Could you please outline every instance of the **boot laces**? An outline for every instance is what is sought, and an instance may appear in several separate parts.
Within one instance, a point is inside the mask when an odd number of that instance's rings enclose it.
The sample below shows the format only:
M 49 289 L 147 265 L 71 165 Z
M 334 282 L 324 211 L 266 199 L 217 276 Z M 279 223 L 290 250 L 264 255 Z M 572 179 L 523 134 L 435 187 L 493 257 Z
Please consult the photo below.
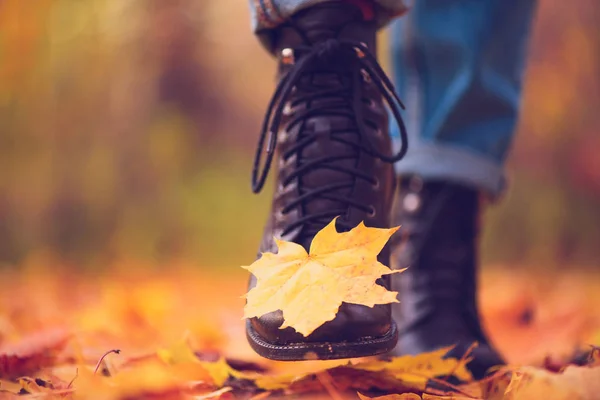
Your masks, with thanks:
M 282 77 L 268 106 L 259 137 L 252 173 L 252 188 L 254 193 L 260 192 L 266 181 L 275 153 L 281 121 L 287 103 L 291 99 L 294 104 L 307 103 L 306 108 L 295 113 L 287 125 L 287 129 L 303 124 L 297 140 L 282 156 L 285 161 L 295 154 L 300 155 L 302 149 L 315 142 L 322 133 L 317 125 L 311 130 L 307 120 L 314 117 L 346 117 L 352 122 L 349 127 L 353 132 L 330 130 L 331 139 L 349 145 L 350 151 L 345 154 L 325 154 L 321 157 L 300 160 L 282 184 L 286 185 L 310 171 L 321 168 L 346 173 L 351 177 L 347 182 L 339 181 L 311 189 L 304 188 L 299 196 L 287 204 L 282 210 L 284 214 L 305 202 L 320 198 L 336 201 L 344 206 L 323 212 L 304 215 L 285 227 L 283 235 L 302 225 L 311 225 L 306 233 L 313 235 L 333 218 L 346 213 L 348 207 L 355 207 L 366 213 L 375 213 L 372 207 L 335 192 L 343 188 L 352 187 L 356 179 L 363 179 L 374 185 L 379 183 L 375 179 L 359 169 L 350 167 L 336 161 L 355 158 L 362 152 L 388 163 L 395 163 L 403 158 L 407 150 L 407 134 L 400 110 L 405 108 L 396 93 L 392 83 L 364 43 L 337 39 L 329 39 L 312 46 L 297 46 L 292 51 L 299 58 Z M 363 114 L 363 77 L 368 77 L 386 102 L 399 128 L 401 143 L 399 151 L 395 154 L 384 154 L 374 146 L 367 127 L 373 125 Z M 319 74 L 336 74 L 338 84 L 318 84 L 310 79 Z M 358 141 L 349 141 L 343 137 L 348 133 L 358 134 Z M 338 228 L 351 229 L 343 220 L 338 220 Z M 319 106 L 309 106 L 313 100 L 322 100 Z M 261 167 L 264 152 L 267 156 Z

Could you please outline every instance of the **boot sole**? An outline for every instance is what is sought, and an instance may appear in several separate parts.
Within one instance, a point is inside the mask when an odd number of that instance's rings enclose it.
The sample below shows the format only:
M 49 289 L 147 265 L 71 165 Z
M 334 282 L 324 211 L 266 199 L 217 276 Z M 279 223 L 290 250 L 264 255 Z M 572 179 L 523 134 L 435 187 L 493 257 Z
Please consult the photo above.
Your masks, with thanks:
M 261 356 L 271 360 L 282 361 L 329 360 L 336 359 L 354 358 L 372 356 L 389 352 L 396 346 L 398 339 L 398 330 L 396 325 L 393 321 L 390 331 L 385 336 L 374 338 L 362 338 L 356 341 L 332 342 L 302 342 L 280 345 L 271 343 L 262 338 L 253 328 L 249 320 L 247 321 L 246 328 L 246 335 L 249 343 L 253 350 Z

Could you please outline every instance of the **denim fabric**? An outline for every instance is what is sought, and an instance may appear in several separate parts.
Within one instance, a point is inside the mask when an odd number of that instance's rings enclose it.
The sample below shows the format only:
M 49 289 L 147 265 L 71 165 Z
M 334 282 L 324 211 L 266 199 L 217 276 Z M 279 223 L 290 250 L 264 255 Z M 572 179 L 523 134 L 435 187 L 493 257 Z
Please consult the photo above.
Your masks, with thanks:
M 291 15 L 300 10 L 315 4 L 333 0 L 249 0 L 252 20 L 252 27 L 255 32 L 275 27 Z M 407 9 L 408 0 L 373 0 L 376 4 L 376 17 L 382 26 L 395 16 L 404 13 Z
M 504 163 L 511 144 L 517 120 L 521 97 L 523 76 L 529 37 L 536 4 L 536 0 L 416 0 L 414 6 L 404 17 L 394 21 L 391 27 L 391 46 L 394 80 L 401 98 L 405 100 L 409 143 L 408 155 L 396 165 L 399 174 L 418 174 L 425 178 L 453 180 L 483 189 L 493 196 L 499 195 L 505 187 Z M 392 136 L 398 137 L 397 128 L 392 124 Z

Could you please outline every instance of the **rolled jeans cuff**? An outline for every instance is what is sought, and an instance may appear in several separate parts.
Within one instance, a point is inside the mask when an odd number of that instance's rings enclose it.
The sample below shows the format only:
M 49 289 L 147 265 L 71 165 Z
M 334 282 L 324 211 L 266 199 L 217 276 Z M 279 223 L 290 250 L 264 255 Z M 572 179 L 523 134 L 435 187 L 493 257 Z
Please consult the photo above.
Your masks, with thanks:
M 265 30 L 274 28 L 281 24 L 288 18 L 300 10 L 314 5 L 320 3 L 339 0 L 249 0 L 251 13 L 252 27 L 255 33 Z M 375 19 L 380 27 L 385 25 L 395 17 L 404 14 L 409 8 L 410 0 L 359 0 L 366 2 L 374 2 Z M 358 1 L 342 0 L 354 4 Z
M 489 196 L 491 200 L 497 200 L 505 191 L 507 185 L 503 166 L 490 160 L 489 158 L 467 149 L 435 143 L 416 143 L 414 141 L 409 144 L 410 149 L 404 158 L 394 165 L 398 175 L 416 175 L 426 180 L 442 180 L 451 181 L 481 190 Z M 394 141 L 394 149 L 399 149 L 400 141 Z

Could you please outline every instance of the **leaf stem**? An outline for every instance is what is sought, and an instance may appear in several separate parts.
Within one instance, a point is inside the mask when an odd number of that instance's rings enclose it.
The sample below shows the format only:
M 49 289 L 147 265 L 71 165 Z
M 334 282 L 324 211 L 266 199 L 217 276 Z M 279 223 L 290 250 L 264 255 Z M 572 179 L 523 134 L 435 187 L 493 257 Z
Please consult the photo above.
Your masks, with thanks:
M 102 362 L 107 355 L 112 353 L 119 354 L 120 354 L 120 350 L 118 349 L 112 349 L 114 350 L 110 350 L 103 354 L 102 356 L 97 363 L 96 366 L 94 370 L 94 374 L 96 374 L 97 371 Z

